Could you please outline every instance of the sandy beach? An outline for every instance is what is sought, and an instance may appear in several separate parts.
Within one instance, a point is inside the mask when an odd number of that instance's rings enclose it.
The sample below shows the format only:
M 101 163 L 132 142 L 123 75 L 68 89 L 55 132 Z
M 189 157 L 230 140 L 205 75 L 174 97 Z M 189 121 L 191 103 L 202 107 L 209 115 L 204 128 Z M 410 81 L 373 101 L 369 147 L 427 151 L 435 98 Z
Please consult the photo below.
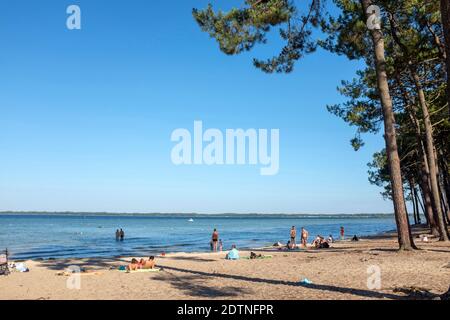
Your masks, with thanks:
M 229 261 L 225 259 L 226 252 L 212 253 L 184 253 L 168 254 L 164 257 L 157 257 L 157 265 L 163 269 L 159 272 L 145 273 L 121 273 L 116 268 L 129 262 L 129 258 L 28 261 L 24 262 L 31 271 L 26 273 L 12 272 L 9 276 L 0 276 L 0 299 L 89 299 L 292 299 L 430 299 L 447 291 L 450 283 L 450 246 L 434 241 L 426 243 L 417 241 L 420 251 L 398 253 L 396 241 L 392 234 L 380 237 L 375 237 L 357 242 L 344 241 L 332 244 L 332 248 L 319 250 L 313 249 L 294 251 L 281 251 L 275 248 L 252 250 L 258 254 L 273 256 L 266 259 Z M 73 264 L 93 273 L 81 274 L 80 289 L 69 289 L 67 285 L 68 277 L 59 274 Z M 369 289 L 367 283 L 369 275 L 368 268 L 372 266 L 378 266 L 381 273 L 381 289 Z M 299 283 L 305 277 L 313 283 L 306 285 Z M 241 251 L 241 257 L 249 257 L 250 251 Z

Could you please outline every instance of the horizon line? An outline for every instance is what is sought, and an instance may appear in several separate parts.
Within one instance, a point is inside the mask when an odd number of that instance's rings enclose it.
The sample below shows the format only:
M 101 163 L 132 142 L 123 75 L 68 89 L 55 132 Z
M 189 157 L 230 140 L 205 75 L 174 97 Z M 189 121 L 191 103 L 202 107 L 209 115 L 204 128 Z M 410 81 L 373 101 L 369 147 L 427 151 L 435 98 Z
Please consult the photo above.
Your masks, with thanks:
M 4 211 L 0 211 L 0 215 L 5 214 L 40 214 L 81 215 L 151 215 L 171 215 L 194 216 L 208 215 L 209 216 L 219 216 L 228 215 L 243 216 L 256 215 L 267 216 L 271 215 L 288 216 L 321 216 L 346 215 L 350 216 L 367 215 L 394 215 L 394 213 L 384 212 L 375 212 L 367 213 L 369 212 L 351 213 L 284 213 L 280 212 L 276 213 L 260 213 L 256 212 L 250 213 L 228 212 L 214 213 L 208 213 L 190 212 L 186 213 L 168 212 L 119 212 L 97 211 L 31 211 L 27 210 L 23 211 L 15 210 L 6 210 Z

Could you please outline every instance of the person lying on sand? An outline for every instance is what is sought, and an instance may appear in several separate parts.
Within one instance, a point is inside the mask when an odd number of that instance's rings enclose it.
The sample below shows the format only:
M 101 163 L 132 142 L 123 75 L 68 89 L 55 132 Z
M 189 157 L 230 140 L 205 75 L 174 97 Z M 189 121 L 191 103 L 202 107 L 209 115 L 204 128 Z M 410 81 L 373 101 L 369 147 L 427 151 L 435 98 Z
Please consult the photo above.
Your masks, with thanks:
M 150 256 L 149 259 L 142 264 L 141 263 L 141 268 L 144 269 L 154 269 L 156 265 L 154 256 Z
M 256 259 L 264 257 L 260 254 L 257 255 L 256 253 L 252 252 L 250 254 L 250 259 Z
M 140 264 L 134 257 L 131 261 L 131 263 L 127 266 L 127 270 L 130 271 L 134 271 L 140 269 Z
M 317 235 L 317 236 L 313 242 L 312 245 L 317 249 L 321 249 L 328 248 L 330 247 L 328 241 L 325 240 L 323 236 Z

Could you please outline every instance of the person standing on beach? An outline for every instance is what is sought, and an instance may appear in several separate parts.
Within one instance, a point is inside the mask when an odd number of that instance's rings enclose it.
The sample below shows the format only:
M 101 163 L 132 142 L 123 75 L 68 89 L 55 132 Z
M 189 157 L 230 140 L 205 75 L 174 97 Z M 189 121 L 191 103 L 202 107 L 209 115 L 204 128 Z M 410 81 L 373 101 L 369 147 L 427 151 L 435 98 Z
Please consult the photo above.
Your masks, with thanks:
M 214 229 L 212 236 L 212 249 L 213 251 L 217 251 L 218 247 L 218 243 L 219 235 L 217 229 Z
M 116 237 L 116 241 L 119 241 L 120 237 L 120 233 L 119 229 L 116 229 L 116 234 L 115 232 Z
M 293 250 L 296 246 L 296 231 L 295 226 L 292 226 L 290 233 L 290 245 Z
M 124 239 L 125 234 L 124 233 L 123 229 L 120 229 L 120 241 L 123 241 Z
M 309 235 L 308 231 L 303 227 L 301 229 L 301 242 L 302 244 L 306 249 L 308 240 Z
M 345 236 L 345 231 L 343 226 L 341 226 L 340 229 L 340 239 L 343 240 L 344 240 Z

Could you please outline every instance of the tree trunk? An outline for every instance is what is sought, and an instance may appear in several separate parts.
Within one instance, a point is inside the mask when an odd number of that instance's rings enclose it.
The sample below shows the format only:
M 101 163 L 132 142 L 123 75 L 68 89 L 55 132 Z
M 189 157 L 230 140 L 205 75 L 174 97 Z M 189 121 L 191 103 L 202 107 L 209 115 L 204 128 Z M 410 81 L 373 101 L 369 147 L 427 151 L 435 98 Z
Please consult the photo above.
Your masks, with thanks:
M 401 42 L 397 33 L 397 25 L 393 15 L 389 13 L 389 20 L 391 28 L 391 33 L 394 40 L 400 48 L 405 56 L 410 61 L 408 66 L 411 77 L 414 83 L 419 100 L 419 104 L 422 110 L 425 132 L 425 144 L 426 148 L 425 153 L 428 164 L 430 186 L 431 192 L 431 198 L 435 215 L 435 220 L 437 224 L 439 232 L 439 239 L 442 241 L 449 241 L 443 213 L 441 206 L 441 203 L 438 178 L 439 177 L 439 173 L 437 165 L 437 155 L 435 151 L 433 134 L 433 130 L 430 118 L 429 111 L 424 92 L 419 76 L 417 73 L 415 66 L 413 66 L 408 48 Z
M 447 81 L 447 99 L 449 111 L 449 118 L 450 116 L 450 0 L 440 0 L 440 4 L 441 18 L 444 34 L 445 41 L 446 59 Z
M 419 103 L 422 109 L 425 132 L 426 146 L 426 153 L 428 162 L 430 177 L 430 182 L 432 199 L 435 205 L 436 215 L 436 220 L 440 235 L 439 241 L 449 241 L 447 230 L 445 225 L 444 214 L 442 209 L 438 178 L 439 174 L 436 159 L 435 146 L 434 148 L 433 130 L 430 118 L 428 107 L 423 89 L 421 85 L 419 76 L 411 66 L 411 75 L 414 81 L 419 99 Z
M 419 206 L 419 198 L 417 193 L 416 184 L 414 178 L 413 179 L 413 195 L 415 206 L 415 210 L 417 214 L 417 223 L 420 224 L 421 224 L 421 220 Z
M 445 191 L 444 186 L 442 179 L 440 179 L 440 184 L 439 186 L 442 204 L 442 206 L 444 214 L 444 224 L 447 225 L 448 225 L 448 219 L 450 212 L 449 204 L 445 195 Z
M 446 153 L 441 149 L 440 148 L 439 155 L 439 164 L 441 169 L 440 172 L 442 176 L 442 181 L 447 204 L 450 204 L 450 181 L 449 168 L 446 162 L 447 160 Z M 445 144 L 445 142 L 442 143 Z
M 438 236 L 439 232 L 435 219 L 434 210 L 431 198 L 430 190 L 429 185 L 429 172 L 428 172 L 426 159 L 424 155 L 424 159 L 422 162 L 420 173 L 420 178 L 419 182 L 422 190 L 425 209 L 425 214 L 430 228 L 433 235 Z
M 413 209 L 413 213 L 414 223 L 416 225 L 418 224 L 417 213 L 416 200 L 414 194 L 414 186 L 413 179 L 411 178 L 409 179 L 408 179 L 410 190 L 410 195 Z
M 419 191 L 416 190 L 417 203 L 419 204 L 423 214 L 426 220 L 426 224 L 428 224 L 428 219 L 425 213 L 425 209 L 423 204 L 421 200 L 421 196 L 423 200 L 423 194 L 419 183 L 419 188 L 418 186 Z M 419 194 L 420 192 L 420 196 Z M 420 218 L 420 215 L 419 216 Z
M 398 152 L 396 137 L 395 120 L 391 96 L 389 90 L 388 80 L 387 76 L 383 33 L 379 30 L 374 29 L 370 31 L 374 47 L 374 54 L 378 88 L 383 112 L 384 127 L 385 135 L 386 150 L 390 172 L 390 176 L 396 224 L 397 224 L 398 241 L 400 250 L 409 250 L 416 249 L 412 236 L 410 228 L 408 215 L 406 214 L 406 210 L 400 163 Z M 374 13 L 368 13 L 368 9 L 371 4 L 371 0 L 360 0 L 367 20 Z

